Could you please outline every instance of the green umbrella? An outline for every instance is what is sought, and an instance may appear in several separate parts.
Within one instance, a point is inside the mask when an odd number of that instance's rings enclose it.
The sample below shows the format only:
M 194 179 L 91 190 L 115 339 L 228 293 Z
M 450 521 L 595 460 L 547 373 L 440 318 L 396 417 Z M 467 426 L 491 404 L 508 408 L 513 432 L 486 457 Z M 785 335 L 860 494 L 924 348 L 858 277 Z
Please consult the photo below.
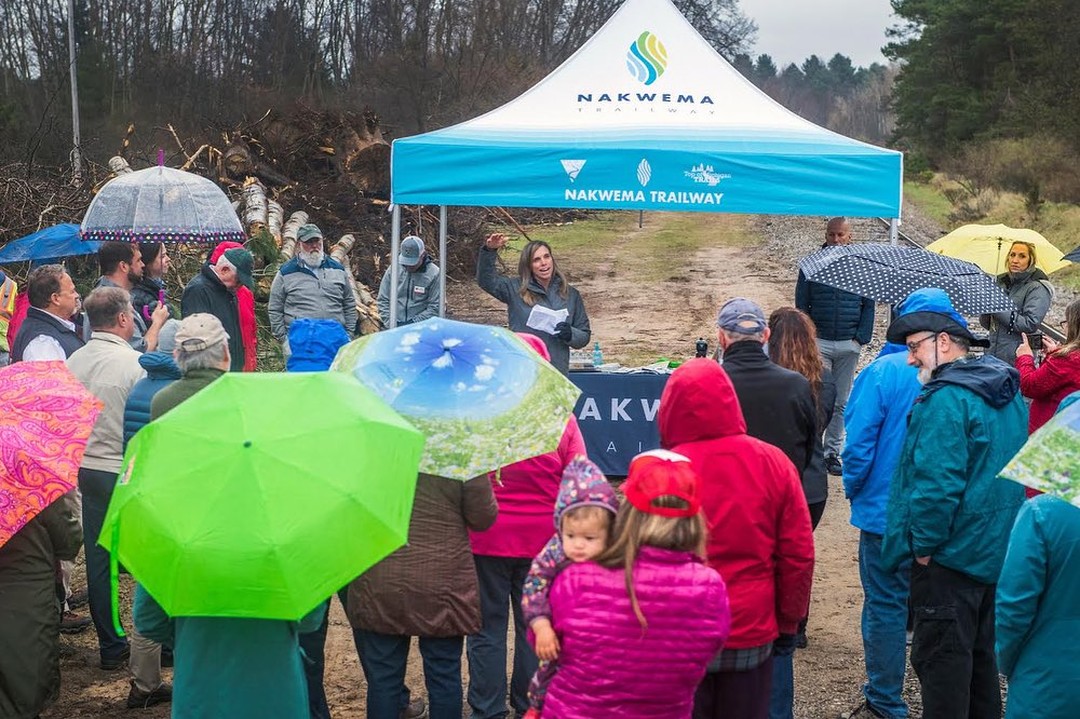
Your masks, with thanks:
M 333 593 L 406 542 L 423 436 L 370 391 L 342 373 L 227 374 L 143 429 L 131 441 L 98 542 L 137 579 L 171 616 L 218 616 L 298 620 Z

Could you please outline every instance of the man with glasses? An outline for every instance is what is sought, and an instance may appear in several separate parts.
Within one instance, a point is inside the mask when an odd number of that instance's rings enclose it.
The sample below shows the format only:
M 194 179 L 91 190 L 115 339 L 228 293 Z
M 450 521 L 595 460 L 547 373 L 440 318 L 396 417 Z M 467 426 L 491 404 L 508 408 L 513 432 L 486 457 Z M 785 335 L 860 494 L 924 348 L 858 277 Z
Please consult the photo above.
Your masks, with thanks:
M 890 492 L 887 521 L 882 547 L 882 564 L 885 571 L 894 571 L 907 561 L 912 561 L 910 595 L 915 626 L 910 661 L 921 683 L 925 719 L 1000 717 L 1001 701 L 994 643 L 994 609 L 995 589 L 1007 549 L 1010 530 L 1024 495 L 1022 486 L 996 476 L 1027 439 L 1027 409 L 1019 392 L 1019 372 L 990 355 L 970 357 L 969 347 L 989 344 L 974 336 L 942 290 L 924 289 L 911 294 L 905 303 L 919 302 L 921 307 L 894 320 L 887 331 L 888 342 L 907 345 L 907 362 L 917 369 L 922 389 L 913 407 Z
M 326 255 L 323 246 L 323 234 L 315 224 L 309 223 L 300 227 L 297 233 L 297 255 L 281 266 L 272 283 L 268 306 L 268 315 L 272 334 L 281 342 L 285 359 L 291 354 L 288 342 L 288 329 L 294 319 L 329 319 L 340 323 L 350 337 L 354 337 L 358 316 L 356 303 L 345 268 L 335 260 Z

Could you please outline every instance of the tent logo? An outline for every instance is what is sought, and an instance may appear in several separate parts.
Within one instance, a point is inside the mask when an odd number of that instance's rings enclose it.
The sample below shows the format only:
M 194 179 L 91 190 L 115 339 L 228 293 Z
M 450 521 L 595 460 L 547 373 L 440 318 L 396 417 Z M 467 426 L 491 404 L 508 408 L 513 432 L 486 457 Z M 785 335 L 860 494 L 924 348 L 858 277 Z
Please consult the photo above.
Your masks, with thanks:
M 643 187 L 648 185 L 651 178 L 651 167 L 646 159 L 642 159 L 640 163 L 638 164 L 636 173 L 638 181 Z
M 655 82 L 666 70 L 668 57 L 665 47 L 658 37 L 645 30 L 630 46 L 626 58 L 627 68 L 631 75 L 647 86 Z
M 692 180 L 696 183 L 709 185 L 711 187 L 715 187 L 724 179 L 730 178 L 730 174 L 724 173 L 717 173 L 711 164 L 700 163 L 695 165 L 689 170 L 684 172 L 684 175 Z
M 571 182 L 573 182 L 577 177 L 586 163 L 586 160 L 565 159 L 560 161 Z

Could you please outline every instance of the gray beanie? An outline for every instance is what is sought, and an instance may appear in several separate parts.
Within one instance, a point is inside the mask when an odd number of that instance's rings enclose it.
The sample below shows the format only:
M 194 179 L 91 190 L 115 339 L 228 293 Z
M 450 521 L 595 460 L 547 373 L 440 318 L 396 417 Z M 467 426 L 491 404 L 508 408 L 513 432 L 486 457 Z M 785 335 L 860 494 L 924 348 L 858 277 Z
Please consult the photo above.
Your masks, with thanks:
M 157 350 L 165 353 L 172 354 L 175 349 L 175 340 L 177 332 L 182 323 L 178 320 L 174 319 L 168 319 L 164 324 L 159 332 Z

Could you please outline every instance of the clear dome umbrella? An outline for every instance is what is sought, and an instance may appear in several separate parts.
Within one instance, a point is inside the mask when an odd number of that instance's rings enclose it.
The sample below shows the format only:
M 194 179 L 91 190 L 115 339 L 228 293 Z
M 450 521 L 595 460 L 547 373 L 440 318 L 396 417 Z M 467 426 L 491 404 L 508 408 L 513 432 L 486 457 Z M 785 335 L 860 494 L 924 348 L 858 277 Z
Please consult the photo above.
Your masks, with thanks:
M 195 174 L 159 165 L 116 177 L 103 186 L 92 201 L 80 225 L 83 240 L 217 244 L 223 241 L 245 242 L 246 238 L 239 220 L 226 194 L 212 181 Z

